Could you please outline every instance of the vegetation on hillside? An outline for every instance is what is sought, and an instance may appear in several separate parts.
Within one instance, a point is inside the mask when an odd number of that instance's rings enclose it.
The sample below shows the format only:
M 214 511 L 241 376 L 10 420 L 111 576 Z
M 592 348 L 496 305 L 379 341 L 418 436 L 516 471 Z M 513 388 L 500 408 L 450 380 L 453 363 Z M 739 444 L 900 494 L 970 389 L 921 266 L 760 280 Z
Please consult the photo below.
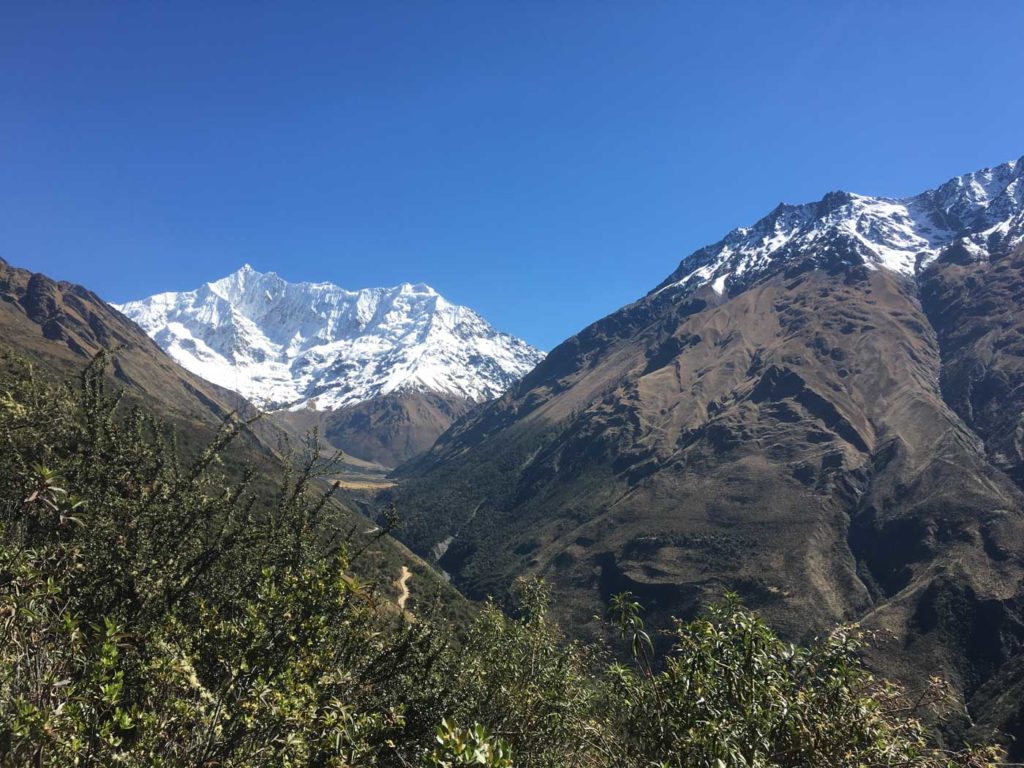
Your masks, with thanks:
M 312 440 L 295 470 L 280 478 L 274 498 L 261 498 L 250 478 L 226 472 L 218 457 L 242 426 L 230 420 L 207 451 L 187 461 L 179 454 L 173 433 L 138 409 L 125 409 L 104 384 L 101 358 L 85 371 L 78 387 L 38 380 L 29 365 L 8 355 L 0 363 L 0 762 L 8 766 L 452 766 L 609 768 L 823 766 L 982 766 L 995 756 L 986 750 L 950 754 L 932 750 L 912 704 L 893 686 L 873 678 L 858 662 L 858 634 L 842 628 L 812 647 L 798 649 L 779 640 L 759 618 L 733 601 L 714 608 L 699 621 L 676 624 L 673 652 L 656 664 L 638 604 L 625 594 L 616 599 L 610 617 L 632 662 L 619 664 L 602 648 L 568 642 L 549 618 L 543 585 L 523 584 L 512 616 L 487 603 L 468 627 L 458 630 L 426 614 L 410 619 L 382 591 L 353 575 L 361 551 L 316 478 L 330 467 Z

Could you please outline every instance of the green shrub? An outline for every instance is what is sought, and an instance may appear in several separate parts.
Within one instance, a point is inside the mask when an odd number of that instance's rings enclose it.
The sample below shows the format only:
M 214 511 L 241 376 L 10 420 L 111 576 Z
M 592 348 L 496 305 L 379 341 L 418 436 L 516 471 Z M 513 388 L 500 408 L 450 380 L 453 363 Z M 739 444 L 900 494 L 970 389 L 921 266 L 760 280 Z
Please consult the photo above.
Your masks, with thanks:
M 355 543 L 329 488 L 318 480 L 333 468 L 312 439 L 270 495 L 254 490 L 253 473 L 228 471 L 220 457 L 245 425 L 231 417 L 207 450 L 186 461 L 169 429 L 106 390 L 102 358 L 85 370 L 78 388 L 39 381 L 29 364 L 0 355 L 0 764 L 15 766 L 294 766 L 590 768 L 856 766 L 981 766 L 995 758 L 990 751 L 944 754 L 928 749 L 928 734 L 896 687 L 873 678 L 858 661 L 860 636 L 846 628 L 805 649 L 784 643 L 756 616 L 730 600 L 698 621 L 676 625 L 674 651 L 657 661 L 637 603 L 626 594 L 615 599 L 612 614 L 633 662 L 610 664 L 607 649 L 568 642 L 547 616 L 548 596 L 541 583 L 522 583 L 514 616 L 486 603 L 468 627 L 454 628 L 427 615 L 411 621 L 380 590 L 353 575 L 353 563 L 368 542 Z
M 491 738 L 484 727 L 478 724 L 469 729 L 461 729 L 444 719 L 437 730 L 438 747 L 429 755 L 428 762 L 429 768 L 454 768 L 458 766 L 486 766 L 490 768 L 513 768 L 509 746 L 501 740 Z
M 642 756 L 636 765 L 721 768 L 907 766 L 977 766 L 990 764 L 999 755 L 993 750 L 969 750 L 955 755 L 929 749 L 926 729 L 914 715 L 929 697 L 910 703 L 896 685 L 873 678 L 859 660 L 863 637 L 856 628 L 841 627 L 813 646 L 800 648 L 780 640 L 765 623 L 731 596 L 696 622 L 675 624 L 673 648 L 659 671 L 652 668 L 651 644 L 639 616 L 639 605 L 627 595 L 617 596 L 612 605 L 613 620 L 632 649 L 634 667 L 613 666 L 612 671 L 621 719 L 616 729 L 628 737 L 627 755 Z
M 231 482 L 219 462 L 220 454 L 244 425 L 229 419 L 211 447 L 184 464 L 167 429 L 138 410 L 125 410 L 105 388 L 101 359 L 87 369 L 78 389 L 38 382 L 29 365 L 6 359 L 0 401 L 0 491 L 9 511 L 0 533 L 0 750 L 5 765 L 264 765 L 271 764 L 369 765 L 423 751 L 445 711 L 446 691 L 437 683 L 446 640 L 380 609 L 380 596 L 349 573 L 348 543 L 329 490 L 314 481 L 331 468 L 312 440 L 296 469 L 284 472 L 275 499 L 257 498 L 250 490 L 251 474 Z

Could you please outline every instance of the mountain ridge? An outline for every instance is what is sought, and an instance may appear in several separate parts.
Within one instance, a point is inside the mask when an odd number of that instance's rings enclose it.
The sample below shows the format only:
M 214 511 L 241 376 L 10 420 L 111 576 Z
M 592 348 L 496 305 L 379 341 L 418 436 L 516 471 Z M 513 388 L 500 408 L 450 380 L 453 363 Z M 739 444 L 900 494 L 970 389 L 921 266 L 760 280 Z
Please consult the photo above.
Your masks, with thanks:
M 235 272 L 191 291 L 163 293 L 118 306 L 166 352 L 189 371 L 243 396 L 271 412 L 271 420 L 298 438 L 314 426 L 330 445 L 360 459 L 391 467 L 427 450 L 452 421 L 475 405 L 497 396 L 544 357 L 541 352 L 521 340 L 495 329 L 474 310 L 450 303 L 430 286 L 420 283 L 350 291 L 330 283 L 290 283 L 272 272 L 260 273 L 247 264 Z
M 266 405 L 269 409 L 298 408 L 333 410 L 404 390 L 433 392 L 476 402 L 496 396 L 543 357 L 539 351 L 513 336 L 496 330 L 472 309 L 450 303 L 428 285 L 405 283 L 392 287 L 350 291 L 330 283 L 289 283 L 273 272 L 259 273 L 247 264 L 235 272 L 191 291 L 169 292 L 117 305 L 180 363 L 199 375 Z
M 854 247 L 850 250 L 869 268 L 881 267 L 912 277 L 937 258 L 941 251 L 958 244 L 967 249 L 987 247 L 992 237 L 1006 237 L 1010 219 L 1021 214 L 1024 196 L 1024 155 L 1017 160 L 957 176 L 932 189 L 904 198 L 873 197 L 844 191 L 828 192 L 820 201 L 798 204 L 782 203 L 751 226 L 735 228 L 718 242 L 701 248 L 682 260 L 678 268 L 649 293 L 711 285 L 719 295 L 729 288 L 743 289 L 750 281 L 811 248 L 823 249 L 838 237 L 847 237 Z M 1020 241 L 1019 221 L 1016 236 L 1008 246 Z

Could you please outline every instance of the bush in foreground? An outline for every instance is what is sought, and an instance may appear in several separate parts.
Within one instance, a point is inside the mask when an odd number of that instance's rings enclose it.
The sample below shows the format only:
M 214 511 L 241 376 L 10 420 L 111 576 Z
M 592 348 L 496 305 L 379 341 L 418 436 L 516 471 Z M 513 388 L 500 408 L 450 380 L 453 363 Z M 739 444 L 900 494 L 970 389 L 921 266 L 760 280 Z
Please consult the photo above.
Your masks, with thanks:
M 612 615 L 633 661 L 613 664 L 603 648 L 568 642 L 548 617 L 546 593 L 539 584 L 524 584 L 515 616 L 485 604 L 464 633 L 425 615 L 409 622 L 374 588 L 351 573 L 357 547 L 346 533 L 331 491 L 316 479 L 332 470 L 312 441 L 296 469 L 285 473 L 272 499 L 252 491 L 251 477 L 233 478 L 220 464 L 219 455 L 245 425 L 229 420 L 207 452 L 185 462 L 167 428 L 138 410 L 125 409 L 105 387 L 101 359 L 87 369 L 78 388 L 40 381 L 26 363 L 8 356 L 0 362 L 0 499 L 5 513 L 0 534 L 0 760 L 4 765 L 93 766 L 492 766 L 608 768 L 823 766 L 982 766 L 996 757 L 986 750 L 946 754 L 928 749 L 928 734 L 896 687 L 874 679 L 858 662 L 859 636 L 847 628 L 806 649 L 781 642 L 760 619 L 731 600 L 697 621 L 676 625 L 673 651 L 656 665 L 637 603 L 625 595 L 616 598 Z

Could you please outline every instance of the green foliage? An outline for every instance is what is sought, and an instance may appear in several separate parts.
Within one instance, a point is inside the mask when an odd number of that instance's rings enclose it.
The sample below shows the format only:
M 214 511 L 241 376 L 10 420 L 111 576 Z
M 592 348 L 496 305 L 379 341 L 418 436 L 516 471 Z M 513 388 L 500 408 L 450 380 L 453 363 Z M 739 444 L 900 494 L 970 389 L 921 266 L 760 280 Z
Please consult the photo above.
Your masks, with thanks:
M 353 575 L 353 562 L 373 543 L 356 539 L 320 478 L 333 467 L 312 439 L 271 495 L 255 490 L 252 471 L 236 474 L 221 463 L 224 450 L 246 425 L 230 417 L 207 450 L 185 461 L 172 431 L 106 390 L 101 358 L 85 371 L 77 388 L 38 381 L 30 365 L 2 356 L 0 370 L 0 764 L 46 766 L 490 766 L 494 768 L 654 768 L 658 766 L 981 766 L 993 756 L 985 751 L 948 755 L 928 750 L 928 735 L 897 688 L 873 678 L 858 662 L 859 635 L 847 628 L 806 649 L 784 644 L 753 614 L 731 601 L 693 623 L 676 625 L 674 650 L 659 663 L 636 601 L 626 594 L 614 599 L 611 614 L 633 663 L 611 664 L 604 649 L 568 642 L 548 616 L 548 594 L 540 583 L 521 584 L 514 616 L 486 603 L 468 628 L 458 631 L 425 615 L 410 620 L 380 590 Z
M 484 727 L 478 724 L 469 729 L 461 729 L 444 719 L 437 730 L 437 741 L 439 746 L 429 755 L 428 762 L 429 768 L 454 768 L 458 766 L 487 766 L 491 768 L 512 768 L 513 764 L 509 755 L 510 750 L 506 743 L 499 739 L 492 739 Z
M 105 391 L 101 359 L 88 368 L 78 389 L 38 382 L 30 367 L 6 359 L 0 406 L 0 489 L 7 513 L 0 537 L 0 752 L 6 765 L 261 765 L 274 764 L 369 765 L 399 758 L 403 743 L 411 756 L 426 748 L 443 713 L 440 702 L 447 695 L 434 676 L 445 640 L 380 608 L 380 597 L 349 573 L 350 544 L 330 494 L 314 481 L 331 467 L 312 440 L 296 469 L 285 473 L 274 499 L 258 498 L 249 490 L 250 478 L 229 482 L 218 457 L 244 425 L 230 419 L 208 449 L 188 464 L 180 461 L 172 434 L 141 412 L 119 408 L 119 398 Z
M 676 623 L 674 634 L 675 645 L 659 672 L 652 668 L 638 605 L 626 594 L 613 600 L 612 618 L 624 637 L 630 638 L 635 663 L 633 668 L 615 665 L 612 671 L 621 720 L 617 729 L 628 736 L 626 754 L 645 756 L 637 765 L 721 768 L 900 766 L 987 766 L 998 754 L 988 749 L 947 755 L 928 748 L 926 728 L 913 716 L 929 699 L 928 695 L 910 703 L 896 685 L 875 679 L 858 661 L 863 637 L 855 628 L 841 627 L 815 645 L 803 649 L 781 641 L 759 617 L 742 607 L 734 595 L 710 609 L 705 617 L 691 623 Z M 940 693 L 937 684 L 929 693 Z
M 458 722 L 484 723 L 495 733 L 508 741 L 521 766 L 564 766 L 569 752 L 578 765 L 599 765 L 609 731 L 603 726 L 601 687 L 596 683 L 600 660 L 593 649 L 565 641 L 557 627 L 547 619 L 548 596 L 541 584 L 529 582 L 518 585 L 518 616 L 508 617 L 492 603 L 486 604 L 468 634 L 455 680 L 459 693 L 455 711 Z

